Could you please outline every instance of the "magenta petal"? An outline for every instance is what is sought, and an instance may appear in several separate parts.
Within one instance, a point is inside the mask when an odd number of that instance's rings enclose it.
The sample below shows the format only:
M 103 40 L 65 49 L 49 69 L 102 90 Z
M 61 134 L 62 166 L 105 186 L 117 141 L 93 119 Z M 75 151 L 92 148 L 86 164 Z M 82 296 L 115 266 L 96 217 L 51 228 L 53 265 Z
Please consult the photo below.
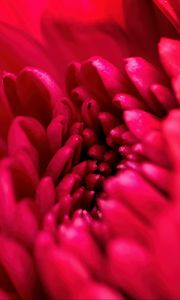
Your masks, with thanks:
M 51 64 L 47 56 L 46 52 L 43 48 L 37 41 L 26 34 L 22 31 L 17 29 L 14 27 L 0 21 L 0 30 L 1 56 L 0 69 L 12 72 L 19 72 L 22 68 L 27 66 L 31 66 L 39 68 L 42 68 L 46 70 L 50 73 L 56 78 L 58 78 L 55 68 Z
M 76 295 L 78 290 L 89 280 L 89 275 L 83 265 L 73 254 L 68 252 L 64 249 L 56 246 L 52 241 L 47 234 L 45 234 L 40 236 L 37 242 L 36 251 L 37 262 L 39 267 L 39 270 L 44 281 L 45 287 L 49 294 L 51 298 L 56 300 L 65 298 L 72 298 Z
M 53 155 L 56 151 L 60 150 L 59 149 L 62 145 L 64 141 L 66 133 L 67 133 L 68 125 L 67 119 L 62 115 L 59 116 L 53 119 L 52 120 L 47 129 L 47 135 L 51 152 Z
M 106 183 L 105 187 L 110 196 L 119 201 L 121 201 L 126 205 L 132 209 L 138 214 L 139 214 L 149 222 L 152 222 L 154 217 L 160 213 L 166 206 L 166 198 L 145 180 L 144 181 L 143 177 L 136 172 L 129 170 L 120 173 L 115 177 L 110 178 Z
M 39 39 L 40 39 L 41 35 L 40 30 L 40 19 L 42 15 L 47 4 L 46 1 L 40 0 L 38 1 L 35 12 L 34 10 L 34 6 L 32 1 L 17 0 L 15 5 L 14 0 L 6 1 L 2 0 L 1 7 L 0 20 L 3 21 L 7 22 L 9 24 L 13 25 L 14 28 L 20 28 L 27 32 L 31 33 L 31 35 Z M 20 7 L 22 8 L 19 12 L 18 8 Z
M 12 281 L 19 295 L 24 299 L 28 299 L 32 300 L 39 296 L 38 290 L 39 291 L 37 275 L 36 274 L 32 259 L 28 252 L 19 244 L 13 240 L 1 235 L 0 238 L 1 247 L 0 250 L 0 259 L 1 263 L 5 269 Z
M 88 160 L 86 160 L 82 162 L 75 166 L 72 170 L 73 173 L 75 173 L 81 177 L 84 178 L 84 176 L 92 172 L 96 171 L 97 167 L 96 161 Z
M 104 155 L 106 151 L 106 150 L 105 146 L 98 144 L 94 144 L 93 146 L 88 149 L 88 155 L 93 159 L 99 161 L 103 161 Z
M 180 71 L 180 41 L 166 38 L 161 38 L 159 45 L 159 52 L 161 61 L 165 69 L 166 70 L 170 77 L 175 77 L 179 75 Z
M 15 295 L 12 293 L 5 291 L 7 290 L 0 289 L 0 300 L 16 300 L 17 299 L 17 295 Z
M 178 76 L 174 78 L 172 82 L 173 84 L 174 89 L 177 99 L 178 103 L 180 103 L 180 75 L 178 75 Z
M 117 292 L 117 291 L 111 288 L 106 285 L 94 282 L 89 282 L 89 283 L 82 287 L 77 296 L 77 298 L 78 300 L 85 299 L 107 300 L 111 299 L 112 300 L 124 300 L 124 297 L 118 293 Z
M 153 130 L 156 130 L 160 128 L 160 121 L 152 115 L 150 113 L 140 110 L 132 110 L 128 111 L 125 111 L 124 114 L 124 119 L 127 126 L 131 131 L 138 139 L 143 140 L 145 136 Z
M 171 90 L 164 86 L 159 84 L 155 84 L 151 86 L 151 90 L 154 95 L 155 96 L 157 100 L 168 113 L 169 111 L 177 106 L 176 100 Z
M 153 275 L 150 264 L 150 258 L 149 254 L 145 248 L 136 242 L 127 239 L 118 239 L 111 242 L 108 247 L 108 258 L 111 278 L 114 283 L 125 291 L 128 295 L 136 298 L 137 299 L 143 298 L 144 299 L 153 299 L 157 297 L 156 292 L 153 288 Z
M 129 77 L 136 87 L 144 99 L 145 103 L 149 106 L 152 111 L 158 114 L 160 108 L 158 107 L 158 103 L 154 103 L 154 99 L 153 101 L 150 91 L 150 89 L 152 84 L 167 84 L 167 81 L 163 73 L 162 73 L 151 64 L 147 61 L 140 57 L 134 57 L 126 59 L 126 71 Z
M 15 224 L 12 224 L 12 233 L 15 238 L 26 246 L 30 248 L 32 248 L 34 245 L 35 240 L 37 236 L 39 227 L 38 224 L 40 222 L 38 222 L 33 201 L 28 199 L 23 199 L 22 201 L 17 204 L 16 212 L 15 216 L 14 221 Z
M 62 179 L 57 187 L 57 190 L 56 190 L 58 198 L 63 197 L 66 195 L 69 195 L 75 191 L 79 185 L 81 179 L 80 178 L 77 174 L 73 173 L 72 174 L 68 174 Z
M 48 74 L 40 70 L 29 67 L 20 72 L 17 78 L 16 87 L 17 85 L 17 93 L 22 106 L 23 114 L 31 116 L 35 118 L 41 122 L 46 125 L 49 123 L 52 116 L 56 116 L 60 113 L 63 106 L 61 103 L 62 97 L 62 92 L 61 90 Z
M 47 139 L 45 131 L 43 127 L 36 119 L 29 117 L 16 117 L 13 122 L 10 129 L 9 128 L 8 139 L 8 148 L 10 155 L 14 155 L 20 150 L 25 150 L 37 168 L 40 166 L 44 166 L 46 162 L 48 154 L 48 150 Z M 46 149 L 46 151 L 43 150 Z
M 85 101 L 84 100 L 82 107 L 82 117 L 84 122 L 86 126 L 92 129 L 96 132 L 99 128 L 98 128 L 99 123 L 97 119 L 98 118 L 98 114 L 100 110 L 98 103 L 94 100 L 93 99 L 89 99 Z
M 161 190 L 165 192 L 169 193 L 171 189 L 171 176 L 172 176 L 171 172 L 166 169 L 151 163 L 146 162 L 142 164 L 141 169 L 143 173 L 146 177 L 148 179 L 156 186 Z
M 38 171 L 32 160 L 29 155 L 25 149 L 21 149 L 17 151 L 17 152 L 14 156 L 12 162 L 12 170 L 14 179 L 14 183 L 16 187 L 16 194 L 18 198 L 27 197 L 27 196 L 31 197 L 33 196 L 39 180 L 39 176 Z
M 179 170 L 180 168 L 179 148 L 180 144 L 180 138 L 179 129 L 178 131 L 180 124 L 180 111 L 178 110 L 173 110 L 165 120 L 163 126 L 163 130 L 165 134 L 165 137 L 167 141 L 168 145 L 170 149 L 172 160 L 176 169 Z
M 62 75 L 60 79 L 63 85 L 64 81 L 62 79 L 66 73 L 66 70 L 69 64 L 75 61 L 80 62 L 89 58 L 95 55 L 103 57 L 116 65 L 122 65 L 122 60 L 129 55 L 129 48 L 127 38 L 122 29 L 117 23 L 112 22 L 107 22 L 88 24 L 77 23 L 70 20 L 67 22 L 56 21 L 56 20 L 44 18 L 42 25 L 43 33 L 46 39 L 46 47 L 52 60 L 56 66 L 60 69 Z
M 158 38 L 158 32 L 156 26 L 155 18 L 153 9 L 151 1 L 137 0 L 126 0 L 122 1 L 123 13 L 125 21 L 125 31 L 128 35 L 129 40 L 130 44 L 130 48 L 132 55 L 140 55 L 144 58 L 156 59 L 156 45 Z M 147 42 L 148 39 L 148 44 Z
M 102 257 L 100 251 L 97 246 L 94 239 L 91 236 L 89 231 L 85 229 L 76 227 L 72 225 L 69 229 L 64 227 L 60 228 L 60 240 L 63 246 L 74 255 L 78 257 L 79 257 L 80 261 L 84 262 L 91 270 L 98 273 L 101 272 L 101 267 L 102 269 L 103 265 Z
M 57 152 L 56 153 L 49 163 L 46 170 L 46 174 L 47 176 L 51 176 L 54 182 L 58 182 L 57 181 L 63 174 L 67 173 L 70 169 L 72 164 L 73 154 L 73 149 L 68 146 L 63 146 L 65 147 L 59 148 L 61 149 Z
M 42 217 L 51 209 L 51 208 L 55 202 L 55 189 L 51 178 L 49 177 L 44 177 L 40 181 L 36 191 L 36 203 L 38 212 L 41 218 Z
M 141 109 L 143 109 L 147 110 L 147 108 L 143 101 L 136 98 L 135 97 L 128 94 L 117 94 L 113 99 L 113 104 L 114 104 L 121 110 Z
M 84 84 L 91 93 L 99 99 L 99 103 L 103 108 L 106 107 L 112 110 L 109 100 L 116 94 L 120 92 L 126 92 L 128 84 L 121 71 L 116 67 L 104 59 L 100 57 L 93 57 L 83 63 L 81 69 L 82 75 L 82 79 Z
M 112 236 L 119 236 L 132 239 L 137 240 L 142 243 L 143 241 L 143 244 L 147 236 L 149 228 L 145 226 L 143 222 L 141 222 L 141 219 L 137 217 L 137 215 L 122 203 L 115 200 L 109 200 L 107 201 L 101 201 L 99 204 L 102 210 L 102 213 L 103 217 L 108 225 L 108 227 Z
M 178 299 L 180 296 L 180 290 L 178 282 L 178 279 L 180 275 L 180 262 L 179 251 L 176 250 L 180 247 L 179 233 L 178 235 L 179 225 L 179 206 L 174 206 L 174 209 L 170 210 L 163 215 L 162 216 L 157 224 L 156 229 L 153 236 L 153 243 L 155 263 L 155 271 L 157 275 L 157 282 L 159 282 L 161 288 L 164 294 L 162 298 L 167 297 L 170 299 Z
M 161 0 L 154 0 L 154 1 L 159 7 L 162 11 L 172 23 L 180 33 L 180 23 L 179 18 L 180 14 L 179 5 L 179 0 L 165 0 L 167 1 Z
M 166 142 L 164 138 L 160 132 L 155 130 L 156 131 L 153 131 L 148 134 L 143 141 L 142 147 L 143 149 L 143 155 L 144 155 L 157 164 L 167 168 L 170 168 L 171 164 L 170 159 L 170 157 L 167 150 L 167 146 Z
M 105 135 L 108 135 L 111 130 L 115 127 L 119 125 L 119 123 L 118 119 L 114 117 L 115 116 L 107 112 L 100 112 L 98 116 L 99 119 L 103 129 Z
M 16 207 L 16 197 L 14 188 L 12 175 L 11 168 L 11 162 L 7 160 L 2 162 L 1 161 L 0 170 L 0 220 L 1 228 L 6 231 L 12 226 L 14 220 L 14 216 Z

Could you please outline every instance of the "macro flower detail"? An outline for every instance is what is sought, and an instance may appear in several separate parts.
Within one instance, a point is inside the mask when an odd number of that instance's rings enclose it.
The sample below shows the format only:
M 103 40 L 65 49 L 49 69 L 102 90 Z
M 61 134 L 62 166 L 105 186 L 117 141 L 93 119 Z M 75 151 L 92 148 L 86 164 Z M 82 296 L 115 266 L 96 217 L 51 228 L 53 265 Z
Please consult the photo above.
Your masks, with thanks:
M 66 2 L 61 13 L 57 10 L 56 19 L 50 19 L 50 24 L 45 17 L 42 23 L 45 44 L 16 29 L 14 39 L 9 41 L 5 38 L 13 29 L 11 25 L 2 24 L 2 44 L 8 46 L 3 49 L 1 68 L 0 105 L 0 300 L 61 299 L 114 299 L 118 300 L 133 299 L 172 299 L 176 300 L 180 298 L 179 277 L 180 273 L 179 244 L 179 196 L 180 160 L 179 156 L 180 142 L 179 128 L 180 124 L 180 69 L 179 10 L 178 0 L 166 1 L 128 1 L 113 2 L 121 8 L 121 13 L 116 13 L 113 6 L 107 17 L 100 4 L 89 1 L 89 6 L 83 8 L 83 1 L 78 3 L 76 9 L 82 11 L 89 8 L 89 18 L 82 17 L 81 23 L 72 11 L 66 12 Z M 24 38 L 24 48 L 28 54 L 21 54 L 19 46 Z M 142 21 L 146 28 L 142 31 L 138 16 L 142 16 Z M 130 21 L 130 8 L 131 4 L 135 14 Z M 155 20 L 157 25 L 157 32 L 153 32 Z M 14 48 L 10 45 L 19 37 Z M 84 37 L 84 33 L 89 34 L 89 41 Z M 109 7 L 108 1 L 104 1 L 104 7 Z M 72 22 L 68 23 L 68 16 L 72 16 Z M 146 38 L 150 38 L 149 47 Z M 12 63 L 7 59 L 11 57 Z

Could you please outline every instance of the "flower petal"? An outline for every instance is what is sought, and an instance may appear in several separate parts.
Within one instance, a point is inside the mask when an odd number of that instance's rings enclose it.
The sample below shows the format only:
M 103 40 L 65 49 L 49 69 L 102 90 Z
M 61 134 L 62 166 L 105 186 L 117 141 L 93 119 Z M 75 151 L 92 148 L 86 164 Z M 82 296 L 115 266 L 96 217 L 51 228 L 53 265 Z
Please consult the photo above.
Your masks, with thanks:
M 4 70 L 12 72 L 16 72 L 20 71 L 23 67 L 30 66 L 38 67 L 48 71 L 49 73 L 53 75 L 56 80 L 58 76 L 55 69 L 52 65 L 46 53 L 41 44 L 27 34 L 23 33 L 23 31 L 15 28 L 14 27 L 0 21 L 0 42 L 1 46 L 0 57 L 0 69 L 4 71 Z
M 174 25 L 179 32 L 180 32 L 180 4 L 179 0 L 165 0 L 167 1 L 161 0 L 154 0 L 154 1 L 156 4 L 169 19 Z
M 159 52 L 161 61 L 165 69 L 169 75 L 169 76 L 174 77 L 178 76 L 180 73 L 180 41 L 166 38 L 162 38 L 160 41 L 159 46 Z

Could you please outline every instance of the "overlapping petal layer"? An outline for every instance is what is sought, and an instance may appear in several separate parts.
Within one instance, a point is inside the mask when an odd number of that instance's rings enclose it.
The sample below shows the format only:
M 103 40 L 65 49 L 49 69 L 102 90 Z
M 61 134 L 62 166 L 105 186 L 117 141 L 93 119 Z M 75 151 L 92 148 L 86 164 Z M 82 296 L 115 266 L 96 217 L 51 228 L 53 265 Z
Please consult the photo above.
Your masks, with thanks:
M 65 23 L 50 19 L 49 24 L 44 17 L 43 31 L 49 44 L 44 49 L 38 42 L 30 48 L 31 40 L 23 39 L 23 54 L 20 48 L 22 41 L 22 33 L 16 30 L 12 36 L 12 27 L 2 24 L 2 68 L 7 70 L 0 75 L 0 268 L 0 300 L 63 299 L 148 299 L 179 299 L 180 293 L 178 280 L 180 272 L 179 255 L 179 216 L 180 212 L 179 197 L 180 161 L 179 157 L 180 137 L 180 92 L 179 88 L 180 76 L 179 57 L 180 45 L 176 30 L 170 30 L 166 38 L 161 38 L 158 46 L 159 32 L 153 32 L 156 17 L 152 2 L 128 0 L 118 4 L 125 8 L 123 15 L 123 29 L 109 19 L 114 15 L 113 8 L 107 13 L 102 10 L 102 4 L 107 9 L 109 2 L 98 2 L 88 1 L 88 7 L 83 7 L 84 0 L 75 7 L 75 12 L 88 9 L 89 15 L 88 24 L 84 13 L 83 25 L 72 23 L 80 19 L 65 8 L 61 15 Z M 164 9 L 167 5 L 168 16 L 173 20 L 178 1 L 155 1 Z M 69 65 L 66 77 L 67 97 L 59 86 L 68 63 L 76 58 L 80 61 Z M 108 17 L 106 27 L 103 22 L 94 25 L 94 21 L 103 20 Z M 165 32 L 164 21 L 159 19 L 161 30 Z M 99 14 L 93 16 L 94 6 L 98 10 Z M 49 71 L 50 75 L 39 68 L 43 68 Z M 67 7 L 69 1 L 61 3 Z M 73 22 L 67 22 L 70 15 Z M 31 67 L 22 68 L 28 63 Z M 143 22 L 145 30 L 140 28 Z

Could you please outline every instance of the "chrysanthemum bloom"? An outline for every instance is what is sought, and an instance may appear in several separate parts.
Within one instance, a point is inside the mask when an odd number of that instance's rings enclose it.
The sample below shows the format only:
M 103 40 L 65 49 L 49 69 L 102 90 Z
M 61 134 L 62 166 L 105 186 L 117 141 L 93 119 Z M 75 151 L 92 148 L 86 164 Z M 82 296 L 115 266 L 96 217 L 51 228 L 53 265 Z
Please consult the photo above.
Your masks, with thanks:
M 180 108 L 180 43 L 179 39 L 180 23 L 180 6 L 178 0 L 156 1 L 158 8 L 150 1 L 140 0 L 122 1 L 121 27 L 116 23 L 112 24 L 109 19 L 105 21 L 103 16 L 99 25 L 94 26 L 94 19 L 80 24 L 73 18 L 73 27 L 67 22 L 66 15 L 61 14 L 61 22 L 43 23 L 49 45 L 43 47 L 37 43 L 33 46 L 24 34 L 24 50 L 28 52 L 22 57 L 18 42 L 15 46 L 11 47 L 18 35 L 22 42 L 22 33 L 15 31 L 14 40 L 3 39 L 4 49 L 0 63 L 1 69 L 5 68 L 1 76 L 0 119 L 0 300 L 59 299 L 172 299 L 176 300 L 180 298 L 179 278 L 180 274 L 180 221 L 179 187 L 180 173 Z M 12 28 L 2 24 L 2 37 L 9 37 L 8 32 L 12 32 Z M 64 78 L 64 68 L 75 56 L 79 61 L 71 63 Z M 31 64 L 15 75 L 10 70 L 18 71 L 26 62 Z M 54 76 L 54 80 L 44 71 L 33 67 L 39 65 Z M 66 95 L 59 85 L 63 79 L 66 83 Z M 88 54 L 98 54 L 86 60 Z M 27 53 L 32 56 L 26 59 Z

